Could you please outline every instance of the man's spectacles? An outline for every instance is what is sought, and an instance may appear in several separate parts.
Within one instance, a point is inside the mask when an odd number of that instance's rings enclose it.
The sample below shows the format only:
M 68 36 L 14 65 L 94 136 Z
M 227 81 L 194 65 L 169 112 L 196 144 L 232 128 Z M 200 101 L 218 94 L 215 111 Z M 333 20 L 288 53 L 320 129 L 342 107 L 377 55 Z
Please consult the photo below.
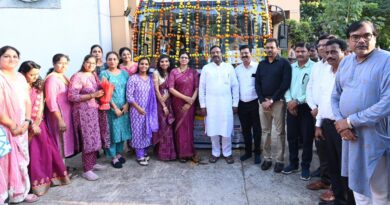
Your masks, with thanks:
M 361 35 L 356 35 L 358 34 L 354 35 L 351 35 L 350 38 L 353 42 L 358 42 L 362 37 L 364 41 L 368 41 L 372 39 L 373 35 L 372 33 L 368 33 Z

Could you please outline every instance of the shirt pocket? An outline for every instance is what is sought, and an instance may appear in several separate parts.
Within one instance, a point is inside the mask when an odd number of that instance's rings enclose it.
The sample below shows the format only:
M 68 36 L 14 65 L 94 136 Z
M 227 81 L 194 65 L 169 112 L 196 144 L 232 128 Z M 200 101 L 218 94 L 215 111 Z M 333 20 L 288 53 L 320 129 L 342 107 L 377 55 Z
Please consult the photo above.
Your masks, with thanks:
M 301 79 L 299 83 L 301 84 L 302 94 L 306 93 L 306 88 L 309 81 L 310 76 L 309 74 L 305 72 L 305 73 L 302 74 Z

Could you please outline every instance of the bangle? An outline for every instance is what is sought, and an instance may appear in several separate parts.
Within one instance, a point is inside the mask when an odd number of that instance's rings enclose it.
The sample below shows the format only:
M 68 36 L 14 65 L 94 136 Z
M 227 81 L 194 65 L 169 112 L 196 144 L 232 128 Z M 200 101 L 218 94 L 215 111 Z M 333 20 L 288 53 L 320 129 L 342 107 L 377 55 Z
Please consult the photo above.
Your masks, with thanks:
M 92 94 L 89 94 L 90 99 L 94 98 L 93 97 Z

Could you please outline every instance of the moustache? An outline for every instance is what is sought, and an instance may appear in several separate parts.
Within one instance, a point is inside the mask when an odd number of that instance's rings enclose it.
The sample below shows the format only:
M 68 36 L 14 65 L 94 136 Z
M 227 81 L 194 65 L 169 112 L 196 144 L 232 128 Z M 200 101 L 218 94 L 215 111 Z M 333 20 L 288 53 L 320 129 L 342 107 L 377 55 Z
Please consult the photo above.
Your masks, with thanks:
M 248 58 L 248 56 L 242 56 L 242 58 Z
M 337 59 L 331 58 L 327 58 L 327 61 L 335 61 Z
M 365 45 L 359 45 L 357 46 L 356 47 L 356 48 L 361 49 L 367 49 L 369 47 Z

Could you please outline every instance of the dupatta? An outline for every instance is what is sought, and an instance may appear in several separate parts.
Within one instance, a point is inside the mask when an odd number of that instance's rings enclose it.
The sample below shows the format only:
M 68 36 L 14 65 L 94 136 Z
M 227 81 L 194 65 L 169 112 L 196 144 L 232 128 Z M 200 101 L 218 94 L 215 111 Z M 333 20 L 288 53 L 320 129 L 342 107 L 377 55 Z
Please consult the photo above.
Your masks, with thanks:
M 147 104 L 146 109 L 146 132 L 148 136 L 152 136 L 152 132 L 157 132 L 159 127 L 158 124 L 157 104 L 156 96 L 155 93 L 153 80 L 151 75 L 149 75 L 150 87 L 149 91 Z

